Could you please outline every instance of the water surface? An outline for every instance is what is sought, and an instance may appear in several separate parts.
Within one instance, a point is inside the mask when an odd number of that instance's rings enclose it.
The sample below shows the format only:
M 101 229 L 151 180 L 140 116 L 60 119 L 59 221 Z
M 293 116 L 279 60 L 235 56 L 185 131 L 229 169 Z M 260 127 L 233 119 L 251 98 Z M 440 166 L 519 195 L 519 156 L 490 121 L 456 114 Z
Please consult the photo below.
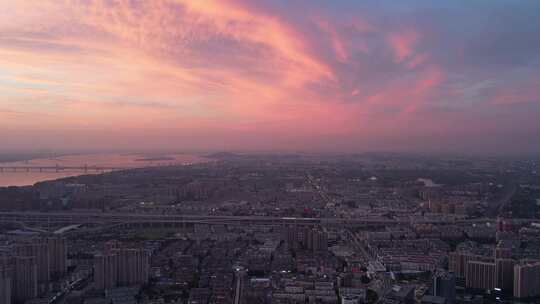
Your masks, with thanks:
M 0 166 L 21 167 L 15 172 L 12 170 L 5 170 L 0 173 L 0 187 L 4 186 L 21 186 L 32 185 L 38 182 L 85 174 L 96 174 L 103 173 L 100 171 L 91 170 L 93 166 L 100 167 L 133 168 L 172 165 L 185 165 L 207 161 L 207 159 L 195 155 L 179 154 L 172 154 L 156 156 L 150 156 L 142 154 L 89 154 L 87 155 L 72 155 L 50 158 L 34 159 L 25 161 L 9 162 L 0 162 Z M 29 172 L 21 168 L 28 167 L 83 167 L 86 165 L 89 169 L 86 173 L 81 170 L 61 170 L 57 172 L 53 169 L 44 170 L 42 173 L 34 169 Z

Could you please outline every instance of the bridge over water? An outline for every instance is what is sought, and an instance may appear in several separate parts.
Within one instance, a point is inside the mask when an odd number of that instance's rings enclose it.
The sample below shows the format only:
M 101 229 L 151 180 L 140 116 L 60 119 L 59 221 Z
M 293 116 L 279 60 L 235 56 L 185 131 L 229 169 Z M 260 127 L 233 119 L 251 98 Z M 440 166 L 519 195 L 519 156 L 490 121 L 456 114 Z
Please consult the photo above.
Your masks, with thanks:
M 121 167 L 89 165 L 75 166 L 62 166 L 58 164 L 54 166 L 35 166 L 13 165 L 0 165 L 0 172 L 57 172 L 66 171 L 89 172 L 98 172 L 115 171 L 122 170 L 133 169 L 133 167 Z

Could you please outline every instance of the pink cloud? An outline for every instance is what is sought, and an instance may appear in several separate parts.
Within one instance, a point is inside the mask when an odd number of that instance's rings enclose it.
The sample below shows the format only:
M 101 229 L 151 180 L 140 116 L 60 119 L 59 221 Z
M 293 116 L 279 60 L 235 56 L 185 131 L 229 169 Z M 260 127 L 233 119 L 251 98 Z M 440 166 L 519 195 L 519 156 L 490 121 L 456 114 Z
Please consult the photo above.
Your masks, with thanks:
M 535 103 L 540 105 L 540 83 L 533 81 L 528 81 L 520 84 L 519 83 L 519 87 L 500 89 L 491 100 L 490 103 L 495 106 L 514 106 L 530 104 Z
M 420 38 L 420 35 L 415 31 L 411 30 L 408 30 L 396 33 L 393 33 L 388 36 L 388 42 L 392 49 L 394 54 L 394 59 L 396 63 L 400 63 L 407 59 L 409 59 L 413 54 L 415 52 L 414 47 Z
M 450 83 L 460 76 L 428 47 L 430 37 L 424 29 L 406 25 L 397 30 L 383 21 L 364 16 L 340 18 L 316 9 L 290 15 L 279 14 L 249 2 L 228 0 L 82 1 L 64 1 L 46 0 L 32 2 L 20 0 L 0 3 L 0 110 L 0 126 L 5 130 L 116 130 L 121 138 L 136 138 L 138 134 L 171 130 L 169 134 L 183 139 L 197 137 L 199 146 L 209 146 L 217 141 L 240 145 L 271 145 L 268 139 L 279 141 L 282 147 L 336 145 L 331 141 L 341 137 L 343 147 L 358 142 L 378 143 L 384 139 L 398 140 L 401 134 L 424 134 L 418 128 L 423 126 L 440 133 L 453 127 L 451 121 L 460 118 L 431 110 L 439 105 L 458 104 L 466 97 L 461 83 Z M 537 90 L 508 85 L 509 89 L 496 91 L 488 106 L 526 104 L 536 101 Z M 102 145 L 117 144 L 116 140 L 108 139 Z M 18 119 L 16 113 L 24 113 L 25 119 Z
M 429 59 L 429 55 L 426 53 L 421 53 L 413 56 L 410 61 L 407 62 L 407 67 L 410 69 L 414 69 L 426 63 Z
M 315 21 L 319 27 L 324 33 L 328 35 L 334 52 L 338 61 L 341 62 L 345 62 L 348 60 L 349 56 L 348 50 L 346 48 L 343 41 L 339 36 L 336 30 L 325 20 L 320 19 Z

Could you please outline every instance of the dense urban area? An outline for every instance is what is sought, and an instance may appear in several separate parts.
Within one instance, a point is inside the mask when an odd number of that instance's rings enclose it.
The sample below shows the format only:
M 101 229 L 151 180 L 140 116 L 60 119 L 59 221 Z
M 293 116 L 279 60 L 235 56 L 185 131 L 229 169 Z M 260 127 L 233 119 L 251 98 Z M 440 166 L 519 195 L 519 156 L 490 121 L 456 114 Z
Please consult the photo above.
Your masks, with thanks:
M 264 304 L 336 303 L 347 304 L 372 303 L 390 304 L 407 303 L 438 304 L 477 303 L 540 303 L 540 160 L 509 158 L 438 157 L 386 154 L 331 155 L 321 156 L 297 154 L 279 155 L 217 153 L 209 156 L 207 162 L 183 166 L 165 166 L 113 171 L 38 183 L 32 186 L 0 188 L 0 303 L 5 304 Z

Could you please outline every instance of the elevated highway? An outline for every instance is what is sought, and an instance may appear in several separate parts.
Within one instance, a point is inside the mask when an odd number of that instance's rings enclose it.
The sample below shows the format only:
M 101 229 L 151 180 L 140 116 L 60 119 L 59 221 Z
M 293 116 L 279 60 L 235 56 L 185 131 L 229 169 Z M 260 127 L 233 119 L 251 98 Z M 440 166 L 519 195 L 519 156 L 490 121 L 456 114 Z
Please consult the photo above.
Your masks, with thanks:
M 147 226 L 154 227 L 180 227 L 187 224 L 212 224 L 235 225 L 267 225 L 276 226 L 291 225 L 314 226 L 319 225 L 341 227 L 373 227 L 418 224 L 468 224 L 494 222 L 495 219 L 487 218 L 463 220 L 448 220 L 444 221 L 424 219 L 420 220 L 399 220 L 375 218 L 355 218 L 351 219 L 339 218 L 306 218 L 284 217 L 240 216 L 183 215 L 169 215 L 122 213 L 102 213 L 48 212 L 0 212 L 0 223 L 13 222 L 19 222 L 28 225 L 51 226 L 62 226 L 83 224 L 98 225 L 110 225 L 123 224 L 143 227 Z

